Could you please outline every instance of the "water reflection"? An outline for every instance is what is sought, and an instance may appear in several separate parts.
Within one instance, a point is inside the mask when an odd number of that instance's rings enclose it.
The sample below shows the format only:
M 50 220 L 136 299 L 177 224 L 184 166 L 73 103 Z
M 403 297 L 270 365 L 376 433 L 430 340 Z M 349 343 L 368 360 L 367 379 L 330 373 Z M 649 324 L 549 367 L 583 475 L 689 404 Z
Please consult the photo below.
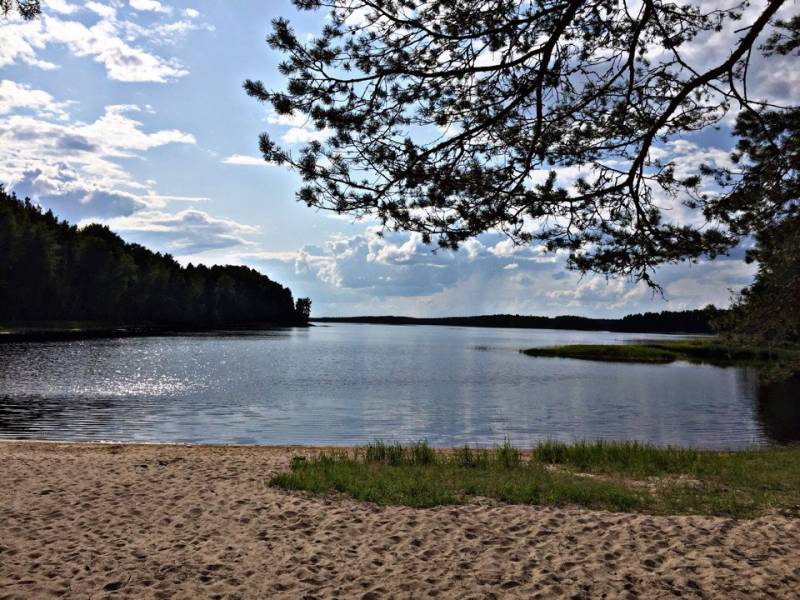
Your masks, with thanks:
M 53 439 L 58 439 L 58 432 L 75 432 L 68 438 L 93 439 L 94 435 L 110 430 L 113 422 L 120 409 L 115 397 L 101 398 L 85 398 L 62 399 L 37 396 L 14 398 L 7 396 L 0 399 L 0 435 L 6 437 L 33 438 L 44 437 L 50 439 L 50 435 L 41 435 L 46 432 L 53 434 Z
M 786 444 L 800 442 L 800 377 L 795 377 L 789 380 L 768 385 L 759 385 L 757 393 L 757 417 L 767 438 L 771 441 L 780 444 Z
M 338 325 L 326 327 L 263 332 L 0 346 L 0 437 L 290 444 L 363 444 L 376 438 L 408 440 L 425 439 L 438 446 L 499 443 L 507 434 L 515 444 L 528 445 L 542 439 L 638 439 L 657 443 L 719 448 L 800 441 L 800 410 L 796 401 L 799 381 L 763 388 L 751 371 L 681 363 L 666 365 L 630 365 L 529 357 L 518 354 L 518 348 L 551 343 L 614 343 L 638 337 L 627 334 L 406 326 Z

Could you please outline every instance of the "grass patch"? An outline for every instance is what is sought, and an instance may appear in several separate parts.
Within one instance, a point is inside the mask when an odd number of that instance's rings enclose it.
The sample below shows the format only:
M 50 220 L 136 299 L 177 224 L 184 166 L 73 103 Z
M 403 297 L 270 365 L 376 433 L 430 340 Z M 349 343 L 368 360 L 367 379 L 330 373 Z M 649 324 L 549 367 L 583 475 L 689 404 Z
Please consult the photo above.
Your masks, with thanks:
M 558 357 L 600 361 L 623 362 L 656 363 L 669 363 L 677 359 L 677 354 L 671 351 L 659 348 L 654 348 L 644 345 L 626 345 L 566 345 L 522 350 L 525 355 L 540 357 Z
M 725 365 L 739 364 L 757 366 L 770 363 L 796 361 L 800 358 L 800 351 L 796 348 L 771 348 L 729 344 L 717 338 L 655 341 L 615 345 L 566 345 L 520 350 L 527 355 L 537 357 L 556 357 L 600 361 L 650 363 L 667 363 L 679 360 Z
M 269 485 L 291 490 L 302 490 L 320 494 L 334 492 L 346 493 L 359 500 L 386 505 L 405 505 L 418 508 L 469 502 L 477 496 L 514 504 L 571 505 L 603 510 L 657 514 L 698 514 L 752 517 L 774 511 L 800 517 L 800 448 L 790 448 L 721 452 L 657 447 L 635 442 L 589 442 L 573 444 L 545 442 L 524 454 L 507 443 L 489 451 L 466 447 L 454 450 L 435 451 L 422 442 L 409 446 L 377 443 L 353 450 L 323 453 L 313 458 L 294 458 L 290 470 L 274 477 Z

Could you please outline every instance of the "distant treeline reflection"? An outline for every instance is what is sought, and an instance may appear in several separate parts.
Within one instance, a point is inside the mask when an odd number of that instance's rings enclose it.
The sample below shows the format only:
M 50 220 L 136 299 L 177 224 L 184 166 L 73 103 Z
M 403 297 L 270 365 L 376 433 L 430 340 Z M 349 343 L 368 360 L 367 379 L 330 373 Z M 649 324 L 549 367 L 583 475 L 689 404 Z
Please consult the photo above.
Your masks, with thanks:
M 715 332 L 712 322 L 722 311 L 713 307 L 695 310 L 651 312 L 629 315 L 619 319 L 603 319 L 574 316 L 564 316 L 550 317 L 503 314 L 463 317 L 417 318 L 397 316 L 370 316 L 315 318 L 314 322 L 339 322 L 408 325 L 438 325 L 484 327 L 522 328 L 628 332 L 709 334 Z
M 93 224 L 80 228 L 58 219 L 50 211 L 44 212 L 27 199 L 23 201 L 0 187 L 0 322 L 61 321 L 96 321 L 120 323 L 136 323 L 210 325 L 265 322 L 276 323 L 293 323 L 307 320 L 310 301 L 301 298 L 295 306 L 291 290 L 244 266 L 180 266 L 171 255 L 153 252 L 138 244 L 127 243 L 105 226 Z

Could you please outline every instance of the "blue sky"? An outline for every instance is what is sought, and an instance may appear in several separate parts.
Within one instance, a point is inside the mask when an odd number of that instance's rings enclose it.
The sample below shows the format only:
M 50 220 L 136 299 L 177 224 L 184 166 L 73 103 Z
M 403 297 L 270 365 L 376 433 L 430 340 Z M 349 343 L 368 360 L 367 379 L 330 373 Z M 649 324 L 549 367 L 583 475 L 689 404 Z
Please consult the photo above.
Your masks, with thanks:
M 514 247 L 500 235 L 488 234 L 466 244 L 459 252 L 433 252 L 410 234 L 375 235 L 375 224 L 318 212 L 294 201 L 299 178 L 282 167 L 265 165 L 257 156 L 257 135 L 263 130 L 291 145 L 317 135 L 302 123 L 276 117 L 241 91 L 244 78 L 258 78 L 274 89 L 282 85 L 276 66 L 281 58 L 264 43 L 273 17 L 284 16 L 300 34 L 318 32 L 324 21 L 323 13 L 298 13 L 288 0 L 167 3 L 153 0 L 43 1 L 44 17 L 31 24 L 12 19 L 0 23 L 0 181 L 73 222 L 103 221 L 128 240 L 174 254 L 181 262 L 248 264 L 292 288 L 296 296 L 311 296 L 315 315 L 379 314 L 438 315 L 506 312 L 553 315 L 566 313 L 608 317 L 647 310 L 674 310 L 727 303 L 731 291 L 748 284 L 754 269 L 741 261 L 742 251 L 712 263 L 664 267 L 655 278 L 665 286 L 665 299 L 628 281 L 565 272 L 561 255 L 546 255 L 539 249 Z M 731 140 L 726 128 L 694 139 L 679 140 L 660 149 L 691 164 L 725 161 Z M 760 74 L 756 83 L 773 95 L 792 95 L 792 81 L 775 69 Z M 716 48 L 724 50 L 725 40 L 716 40 Z

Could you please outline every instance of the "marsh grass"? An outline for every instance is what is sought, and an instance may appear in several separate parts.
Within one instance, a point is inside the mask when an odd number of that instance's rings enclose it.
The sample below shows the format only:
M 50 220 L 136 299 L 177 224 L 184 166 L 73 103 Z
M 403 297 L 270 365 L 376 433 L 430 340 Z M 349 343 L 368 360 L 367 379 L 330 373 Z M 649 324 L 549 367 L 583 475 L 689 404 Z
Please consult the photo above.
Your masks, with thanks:
M 798 348 L 778 347 L 774 348 L 731 344 L 719 338 L 703 338 L 698 339 L 655 341 L 613 345 L 567 345 L 525 349 L 520 351 L 527 355 L 537 357 L 555 357 L 614 362 L 664 363 L 681 360 L 722 365 L 739 364 L 758 366 L 771 363 L 796 361 L 800 355 Z
M 623 345 L 569 345 L 527 349 L 522 351 L 526 355 L 537 357 L 555 357 L 617 362 L 664 363 L 674 362 L 677 358 L 676 353 L 664 349 L 654 348 L 641 344 Z
M 378 504 L 420 507 L 466 503 L 479 496 L 513 504 L 574 505 L 595 509 L 656 514 L 700 514 L 751 517 L 774 511 L 800 517 L 800 448 L 716 452 L 660 447 L 634 442 L 542 443 L 526 454 L 506 443 L 493 449 L 464 448 L 435 451 L 423 442 L 407 446 L 379 442 L 349 451 L 326 452 L 309 459 L 294 459 L 290 470 L 273 478 L 269 485 L 320 494 L 338 492 Z

